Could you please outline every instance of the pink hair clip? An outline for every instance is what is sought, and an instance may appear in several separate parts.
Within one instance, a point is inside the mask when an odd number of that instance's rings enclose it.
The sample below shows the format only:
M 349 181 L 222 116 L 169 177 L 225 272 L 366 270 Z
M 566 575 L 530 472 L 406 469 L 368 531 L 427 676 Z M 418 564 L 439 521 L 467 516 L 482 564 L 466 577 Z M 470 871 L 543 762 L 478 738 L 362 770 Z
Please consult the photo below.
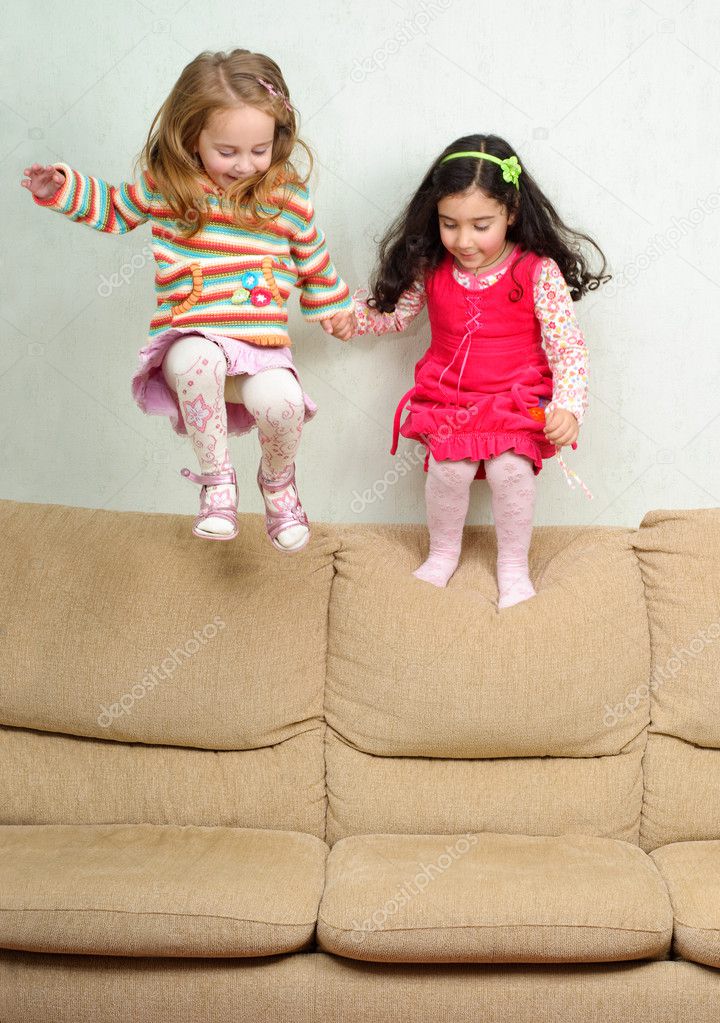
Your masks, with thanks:
M 274 88 L 272 84 L 257 76 L 256 80 L 267 89 L 269 93 L 277 97 L 280 97 L 283 101 L 285 106 L 289 112 L 292 112 L 292 108 L 286 97 L 284 95 Z

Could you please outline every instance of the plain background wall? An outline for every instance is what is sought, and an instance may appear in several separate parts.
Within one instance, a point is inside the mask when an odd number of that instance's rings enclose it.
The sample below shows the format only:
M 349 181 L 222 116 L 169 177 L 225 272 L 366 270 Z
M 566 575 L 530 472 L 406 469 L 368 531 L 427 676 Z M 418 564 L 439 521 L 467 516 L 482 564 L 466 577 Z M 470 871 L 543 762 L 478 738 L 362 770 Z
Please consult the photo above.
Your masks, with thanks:
M 712 0 L 595 3 L 462 0 L 276 3 L 158 0 L 100 3 L 66 0 L 52 11 L 14 0 L 4 6 L 0 103 L 0 166 L 3 200 L 0 442 L 3 498 L 103 508 L 197 513 L 198 491 L 178 474 L 184 464 L 198 471 L 190 440 L 175 436 L 166 418 L 143 415 L 131 398 L 130 383 L 155 305 L 149 224 L 123 237 L 103 235 L 36 206 L 19 183 L 25 165 L 61 160 L 115 184 L 128 179 L 152 118 L 182 69 L 199 51 L 241 47 L 267 53 L 279 62 L 301 117 L 301 131 L 319 157 L 311 187 L 333 259 L 352 289 L 365 282 L 374 259 L 376 239 L 408 198 L 441 148 L 460 134 L 488 131 L 506 136 L 568 223 L 595 236 L 606 253 L 615 280 L 574 305 L 590 351 L 590 407 L 576 449 L 562 454 L 595 494 L 593 502 L 568 486 L 555 459 L 545 462 L 539 480 L 535 523 L 637 525 L 648 509 L 720 505 L 718 361 L 720 170 L 716 114 L 720 106 L 720 19 Z M 306 427 L 297 458 L 299 489 L 309 518 L 336 522 L 425 521 L 422 447 L 402 438 L 396 456 L 389 455 L 393 412 L 429 339 L 426 311 L 407 332 L 340 343 L 300 317 L 296 293 L 291 300 L 291 336 L 304 388 L 320 407 Z M 230 440 L 243 512 L 263 510 L 254 476 L 260 451 L 255 431 Z M 488 484 L 474 483 L 468 523 L 491 522 Z M 106 285 L 116 272 L 128 278 L 119 288 Z

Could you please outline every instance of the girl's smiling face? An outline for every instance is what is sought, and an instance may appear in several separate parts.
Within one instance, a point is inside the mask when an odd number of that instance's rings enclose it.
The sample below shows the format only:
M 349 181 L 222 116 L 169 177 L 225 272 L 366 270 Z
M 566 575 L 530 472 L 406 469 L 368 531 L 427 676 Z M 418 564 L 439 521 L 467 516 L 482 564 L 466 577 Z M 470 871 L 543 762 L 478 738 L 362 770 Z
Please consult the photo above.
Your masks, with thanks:
M 219 188 L 226 189 L 236 180 L 264 173 L 271 165 L 275 125 L 274 117 L 255 107 L 245 104 L 235 108 L 213 111 L 199 135 L 195 151 L 199 156 L 206 173 Z
M 437 205 L 441 241 L 463 267 L 470 270 L 478 270 L 487 264 L 491 264 L 502 252 L 505 244 L 507 229 L 516 219 L 516 212 L 509 213 L 506 208 L 477 187 L 473 187 L 467 191 L 446 196 Z

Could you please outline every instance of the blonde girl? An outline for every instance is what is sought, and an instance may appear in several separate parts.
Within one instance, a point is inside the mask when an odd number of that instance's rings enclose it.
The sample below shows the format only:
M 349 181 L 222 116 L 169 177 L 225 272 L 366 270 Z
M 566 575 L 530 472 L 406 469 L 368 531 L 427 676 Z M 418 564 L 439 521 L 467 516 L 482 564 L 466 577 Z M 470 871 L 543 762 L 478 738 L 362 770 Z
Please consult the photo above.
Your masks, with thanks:
M 239 48 L 228 53 L 203 52 L 185 67 L 154 119 L 138 161 L 139 179 L 116 187 L 62 163 L 29 166 L 22 181 L 37 203 L 105 233 L 123 234 L 151 221 L 157 305 L 132 383 L 132 395 L 144 413 L 167 415 L 175 432 L 190 437 L 201 473 L 183 467 L 180 473 L 200 486 L 200 511 L 192 528 L 196 537 L 228 541 L 237 535 L 237 480 L 228 449 L 228 434 L 245 434 L 257 425 L 261 454 L 256 480 L 265 504 L 267 536 L 276 549 L 286 554 L 305 547 L 311 531 L 295 485 L 295 459 L 304 423 L 314 416 L 318 407 L 303 389 L 292 358 L 286 302 L 294 285 L 301 289 L 300 308 L 304 316 L 345 341 L 350 335 L 352 301 L 330 258 L 307 185 L 313 157 L 298 135 L 298 121 L 284 77 L 274 59 Z M 292 163 L 295 149 L 303 149 L 309 162 L 305 176 Z

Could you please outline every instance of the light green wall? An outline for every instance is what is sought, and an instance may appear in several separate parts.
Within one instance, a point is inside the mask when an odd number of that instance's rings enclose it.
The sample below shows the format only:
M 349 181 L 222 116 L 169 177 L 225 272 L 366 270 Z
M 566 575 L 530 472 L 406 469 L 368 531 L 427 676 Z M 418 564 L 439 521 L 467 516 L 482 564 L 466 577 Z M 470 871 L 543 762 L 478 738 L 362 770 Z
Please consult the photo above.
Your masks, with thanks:
M 651 508 L 715 506 L 720 503 L 718 436 L 718 272 L 716 235 L 720 224 L 720 159 L 713 115 L 720 105 L 720 27 L 710 2 L 496 3 L 461 0 L 291 3 L 65 2 L 51 9 L 12 0 L 4 7 L 0 104 L 0 172 L 2 176 L 2 292 L 0 361 L 2 498 L 94 507 L 196 513 L 198 491 L 178 475 L 183 464 L 196 468 L 189 440 L 175 436 L 165 418 L 143 416 L 130 395 L 130 381 L 154 306 L 149 226 L 123 237 L 101 235 L 35 206 L 19 182 L 26 164 L 62 160 L 114 183 L 127 178 L 154 114 L 180 71 L 200 50 L 245 47 L 273 55 L 284 71 L 307 138 L 319 156 L 313 189 L 319 218 L 336 264 L 352 289 L 365 281 L 374 257 L 374 240 L 399 210 L 438 151 L 457 135 L 488 130 L 508 137 L 567 221 L 599 238 L 617 280 L 575 306 L 589 346 L 591 406 L 575 452 L 565 449 L 566 459 L 595 494 L 594 502 L 568 487 L 557 463 L 546 463 L 539 481 L 536 523 L 603 523 L 635 526 Z M 340 343 L 302 321 L 294 297 L 290 320 L 296 363 L 319 412 L 306 427 L 297 459 L 301 497 L 311 520 L 424 522 L 423 473 L 412 442 L 402 440 L 396 456 L 389 455 L 393 407 L 412 382 L 413 367 L 429 340 L 426 314 L 405 334 Z M 241 511 L 262 511 L 254 476 L 259 451 L 256 432 L 230 441 L 239 481 Z M 491 522 L 488 483 L 474 484 L 469 522 Z M 135 262 L 127 283 L 103 296 L 100 282 Z

